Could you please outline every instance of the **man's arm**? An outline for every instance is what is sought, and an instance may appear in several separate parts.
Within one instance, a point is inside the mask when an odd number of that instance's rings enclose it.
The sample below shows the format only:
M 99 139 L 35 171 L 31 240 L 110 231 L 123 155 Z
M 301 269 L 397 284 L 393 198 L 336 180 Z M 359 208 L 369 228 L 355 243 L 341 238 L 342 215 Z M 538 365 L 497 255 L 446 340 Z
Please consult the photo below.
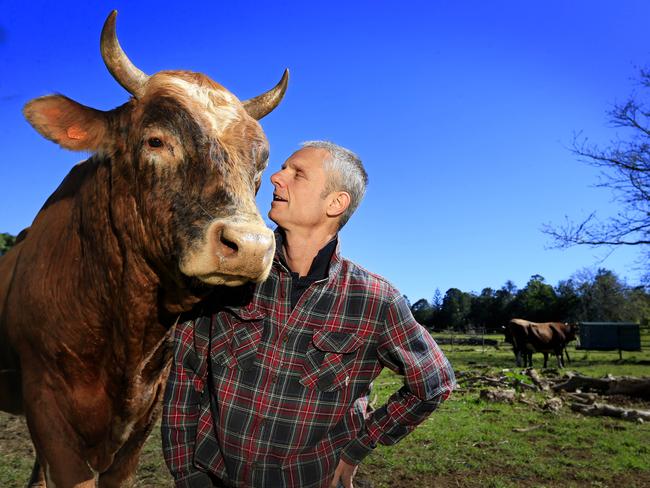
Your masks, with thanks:
M 167 465 L 174 479 L 176 488 L 194 488 L 212 486 L 208 475 L 197 470 L 193 464 L 194 449 L 200 406 L 201 393 L 207 386 L 207 349 L 209 329 L 209 320 L 197 319 L 178 324 L 174 334 L 173 343 L 174 352 L 173 361 L 164 396 L 162 424 L 161 429 L 162 434 L 163 454 Z
M 371 413 L 358 437 L 350 442 L 342 451 L 341 460 L 350 465 L 358 465 L 372 450 L 377 444 L 390 445 L 395 444 L 429 416 L 451 393 L 455 385 L 455 378 L 452 367 L 427 330 L 415 321 L 403 297 L 397 292 L 387 307 L 385 317 L 385 328 L 382 334 L 378 350 L 379 359 L 384 365 L 404 376 L 404 386 L 392 395 L 386 404 Z

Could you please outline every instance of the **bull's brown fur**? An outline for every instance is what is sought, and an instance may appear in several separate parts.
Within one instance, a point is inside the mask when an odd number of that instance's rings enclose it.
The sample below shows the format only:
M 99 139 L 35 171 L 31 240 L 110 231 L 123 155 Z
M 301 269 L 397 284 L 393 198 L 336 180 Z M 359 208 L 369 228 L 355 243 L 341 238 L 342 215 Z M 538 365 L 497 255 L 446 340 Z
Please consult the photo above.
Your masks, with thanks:
M 214 237 L 211 233 L 216 218 L 262 225 L 253 199 L 268 153 L 267 141 L 257 121 L 248 116 L 241 103 L 224 88 L 198 73 L 164 72 L 151 77 L 139 97 L 110 112 L 100 112 L 58 95 L 31 101 L 24 113 L 39 132 L 66 148 L 95 151 L 96 155 L 74 167 L 41 209 L 28 232 L 0 261 L 0 409 L 25 414 L 42 469 L 35 468 L 33 483 L 48 481 L 48 487 L 94 486 L 96 477 L 101 487 L 122 486 L 134 472 L 140 449 L 158 416 L 169 365 L 168 335 L 181 312 L 188 311 L 210 290 L 197 279 L 184 276 L 179 269 L 184 260 L 203 259 L 201 266 L 213 266 Z M 213 107 L 200 106 L 195 93 L 181 90 L 175 80 L 190 82 Z M 257 280 L 263 264 L 242 263 L 241 276 Z M 161 149 L 147 147 L 148 131 L 154 131 L 164 144 Z M 232 113 L 227 123 L 219 117 Z M 226 271 L 238 275 L 234 265 Z

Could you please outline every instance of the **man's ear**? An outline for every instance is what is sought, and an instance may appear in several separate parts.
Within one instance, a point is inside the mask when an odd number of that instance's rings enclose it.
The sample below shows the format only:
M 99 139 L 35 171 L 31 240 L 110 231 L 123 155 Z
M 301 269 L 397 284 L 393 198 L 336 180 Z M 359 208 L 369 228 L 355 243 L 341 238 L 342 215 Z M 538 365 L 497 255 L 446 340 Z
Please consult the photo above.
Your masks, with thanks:
M 328 197 L 329 202 L 327 208 L 327 215 L 330 217 L 337 217 L 343 214 L 350 204 L 351 200 L 350 196 L 347 192 L 343 191 L 338 191 L 330 194 Z
M 97 151 L 107 131 L 107 113 L 80 104 L 62 95 L 51 95 L 32 100 L 26 104 L 23 110 L 23 114 L 32 126 L 44 137 L 57 143 L 64 148 L 77 151 Z

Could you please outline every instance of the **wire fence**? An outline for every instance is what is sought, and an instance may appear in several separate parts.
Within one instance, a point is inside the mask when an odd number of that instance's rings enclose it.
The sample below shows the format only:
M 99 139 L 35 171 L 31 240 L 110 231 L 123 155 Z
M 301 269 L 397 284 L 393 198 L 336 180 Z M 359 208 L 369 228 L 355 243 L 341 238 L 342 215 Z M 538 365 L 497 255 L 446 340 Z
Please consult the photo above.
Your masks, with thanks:
M 504 343 L 503 337 L 499 337 L 499 334 L 492 332 L 488 333 L 485 328 L 476 328 L 465 332 L 461 332 L 454 330 L 448 330 L 432 333 L 433 337 L 439 345 L 447 345 L 453 351 L 455 347 L 464 346 L 480 346 L 482 351 L 485 352 L 490 348 L 500 348 Z

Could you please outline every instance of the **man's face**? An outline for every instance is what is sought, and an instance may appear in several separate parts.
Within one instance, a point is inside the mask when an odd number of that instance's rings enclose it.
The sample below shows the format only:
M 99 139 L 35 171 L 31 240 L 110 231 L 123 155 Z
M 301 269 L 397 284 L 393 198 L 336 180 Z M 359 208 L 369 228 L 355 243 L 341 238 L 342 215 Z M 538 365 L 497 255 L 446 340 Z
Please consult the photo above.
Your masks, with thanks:
M 274 196 L 268 216 L 279 226 L 286 230 L 307 230 L 315 228 L 327 223 L 327 202 L 323 195 L 326 186 L 327 176 L 322 164 L 329 155 L 326 149 L 308 147 L 297 151 L 289 157 L 278 172 L 274 173 L 271 177 L 271 181 L 274 186 Z

